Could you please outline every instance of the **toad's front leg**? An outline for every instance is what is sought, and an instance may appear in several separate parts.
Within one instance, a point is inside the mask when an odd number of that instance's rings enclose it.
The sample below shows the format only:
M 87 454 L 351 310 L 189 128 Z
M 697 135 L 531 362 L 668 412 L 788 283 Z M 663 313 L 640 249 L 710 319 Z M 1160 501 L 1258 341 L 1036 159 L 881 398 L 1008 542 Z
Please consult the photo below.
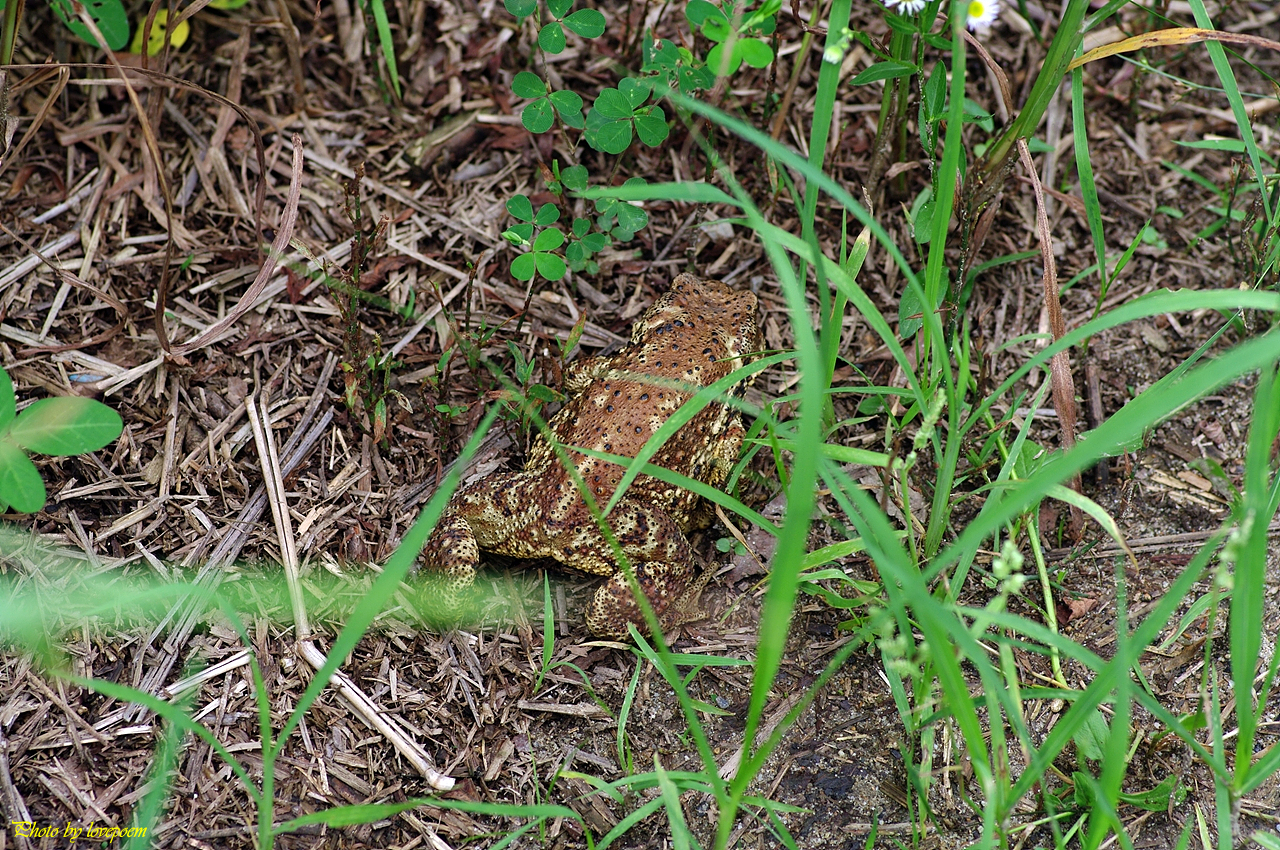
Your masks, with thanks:
M 434 579 L 430 582 L 436 610 L 447 619 L 453 619 L 463 606 L 463 598 L 474 583 L 482 550 L 520 557 L 538 557 L 547 554 L 539 545 L 536 520 L 537 505 L 525 495 L 527 480 L 523 473 L 492 473 L 480 481 L 456 491 L 423 548 L 421 561 L 425 573 Z

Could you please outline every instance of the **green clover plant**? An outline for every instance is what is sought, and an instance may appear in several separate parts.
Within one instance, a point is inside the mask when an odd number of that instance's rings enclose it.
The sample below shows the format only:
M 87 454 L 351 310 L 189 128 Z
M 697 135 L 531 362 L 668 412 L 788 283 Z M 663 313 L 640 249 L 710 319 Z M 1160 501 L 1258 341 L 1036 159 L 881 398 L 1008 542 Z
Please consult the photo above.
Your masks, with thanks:
M 704 59 L 668 40 L 655 40 L 650 31 L 642 41 L 640 76 L 622 78 L 616 86 L 601 90 L 584 116 L 584 100 L 576 91 L 554 89 L 546 77 L 527 69 L 516 74 L 511 83 L 511 93 L 527 100 L 520 113 L 523 127 L 538 135 L 559 128 L 572 159 L 580 142 L 599 152 L 621 157 L 637 139 L 647 147 L 658 147 L 669 138 L 668 114 L 659 103 L 673 89 L 687 96 L 714 86 L 717 72 L 730 75 L 743 64 L 762 68 L 774 60 L 774 51 L 764 38 L 773 34 L 782 0 L 768 0 L 755 10 L 742 0 L 688 0 L 685 14 L 693 29 L 715 44 Z M 528 250 L 510 262 L 511 275 L 525 282 L 537 275 L 556 281 L 570 271 L 594 274 L 600 269 L 593 257 L 614 242 L 629 242 L 649 221 L 641 207 L 611 199 L 595 200 L 596 220 L 580 215 L 573 217 L 567 232 L 551 225 L 560 220 L 561 209 L 554 204 L 543 205 L 535 214 L 530 198 L 519 194 L 508 201 L 508 210 L 518 221 L 503 234 L 513 244 Z M 568 31 L 584 39 L 598 38 L 605 32 L 606 18 L 594 9 L 573 10 L 574 0 L 504 0 L 505 8 L 521 22 L 534 19 L 538 52 L 555 56 L 566 50 Z M 545 186 L 558 197 L 585 192 L 592 182 L 585 166 L 574 162 L 561 172 L 558 160 L 553 160 Z M 580 131 L 575 139 L 566 131 Z
M 687 48 L 679 47 L 669 40 L 646 38 L 642 47 L 642 58 L 641 73 L 648 75 L 639 79 L 661 93 L 676 87 L 684 95 L 691 95 L 697 91 L 712 88 L 716 77 L 704 61 L 700 60 Z
M 123 49 L 129 40 L 129 19 L 122 0 L 83 0 L 82 4 L 102 35 L 108 47 L 114 50 Z M 0 59 L 0 64 L 12 63 L 23 7 L 23 2 L 10 3 L 0 0 Z M 72 33 L 85 43 L 95 46 L 99 43 L 87 26 L 80 20 L 71 0 L 49 0 L 49 4 L 57 15 Z
M 535 213 L 530 199 L 521 193 L 508 200 L 506 205 L 509 213 L 522 223 L 513 226 L 502 234 L 512 244 L 531 249 L 512 260 L 510 271 L 517 280 L 530 281 L 536 272 L 549 280 L 558 280 L 563 277 L 567 270 L 565 261 L 553 252 L 563 246 L 566 240 L 563 231 L 553 225 L 560 219 L 560 210 L 553 204 L 543 204 Z
M 611 236 L 627 242 L 634 235 L 634 231 L 622 238 L 622 233 L 610 234 L 606 223 L 600 223 L 598 231 L 593 230 L 593 222 L 590 218 L 575 217 L 571 224 L 564 253 L 568 268 L 574 272 L 585 271 L 590 274 L 597 274 L 600 266 L 591 257 L 611 244 Z M 566 190 L 576 192 L 586 191 L 588 184 L 588 170 L 582 165 L 569 166 L 562 171 L 557 160 L 552 162 L 552 178 L 547 181 L 548 188 L 556 195 L 563 195 Z
M 6 371 L 0 368 L 0 514 L 12 507 L 21 513 L 33 513 L 41 509 L 47 501 L 47 492 L 38 470 L 26 453 L 35 452 L 52 456 L 69 456 L 95 451 L 114 441 L 122 433 L 122 419 L 116 411 L 96 400 L 78 397 L 56 397 L 37 400 L 18 414 L 13 383 Z
M 633 238 L 635 233 L 644 228 L 648 222 L 648 216 L 644 209 L 627 202 L 613 198 L 597 198 L 594 203 L 598 216 L 596 223 L 599 229 L 606 232 L 614 239 L 624 242 Z M 633 187 L 646 185 L 646 181 L 639 177 L 631 177 L 623 183 L 622 187 Z
M 655 94 L 655 88 L 628 76 L 620 81 L 617 88 L 607 88 L 601 91 L 587 117 L 584 138 L 593 149 L 616 155 L 621 154 L 629 148 L 634 136 L 649 147 L 658 147 L 669 135 L 665 112 L 657 103 L 649 103 L 650 97 Z
M 567 45 L 566 29 L 584 38 L 596 38 L 604 33 L 606 24 L 605 15 L 594 9 L 582 9 L 572 12 L 573 0 L 547 0 L 546 6 L 552 20 L 538 28 L 538 45 L 544 52 L 555 55 L 563 52 Z M 505 7 L 516 18 L 522 20 L 537 13 L 537 0 L 506 0 Z
M 702 0 L 691 0 L 685 16 L 715 44 L 705 61 L 668 40 L 655 41 L 650 35 L 643 40 L 640 76 L 622 78 L 615 87 L 602 89 L 584 116 L 584 99 L 574 91 L 554 89 L 544 76 L 527 69 L 516 74 L 511 83 L 512 94 L 527 100 L 520 113 L 522 126 L 536 135 L 559 129 L 567 145 L 585 144 L 596 151 L 621 157 L 637 139 L 647 147 L 657 147 L 669 138 L 668 114 L 658 102 L 675 88 L 686 95 L 711 88 L 715 84 L 712 62 L 719 66 L 724 47 L 733 45 L 726 62 L 728 74 L 744 63 L 760 68 L 773 60 L 773 49 L 759 37 L 773 33 L 781 0 L 770 0 L 754 12 L 732 0 L 719 6 Z M 506 203 L 517 222 L 503 234 L 508 241 L 528 250 L 510 262 L 511 275 L 525 282 L 537 275 L 556 281 L 570 271 L 594 274 L 600 269 L 593 257 L 615 242 L 628 242 L 649 223 L 647 214 L 641 207 L 614 199 L 595 199 L 595 218 L 575 215 L 566 231 L 554 226 L 562 214 L 557 204 L 544 204 L 536 213 L 527 195 L 516 195 Z M 589 40 L 604 34 L 606 18 L 592 8 L 573 11 L 573 0 L 545 0 L 545 19 L 539 0 L 505 0 L 505 8 L 520 21 L 534 17 L 539 52 L 556 55 L 567 47 L 567 31 Z M 561 170 L 559 160 L 553 160 L 545 185 L 554 195 L 579 194 L 588 189 L 592 180 L 586 167 L 576 162 Z M 567 135 L 566 130 L 580 130 L 576 139 Z M 644 182 L 634 177 L 627 185 Z
M 522 125 L 533 134 L 541 134 L 551 129 L 557 116 L 567 127 L 581 129 L 584 124 L 582 112 L 583 102 L 579 95 L 571 91 L 551 91 L 539 76 L 531 72 L 525 71 L 517 74 L 512 82 L 511 91 L 518 96 L 532 99 L 521 112 Z
M 688 0 L 685 12 L 686 17 L 694 29 L 716 44 L 706 56 L 706 65 L 718 74 L 729 75 L 737 71 L 743 63 L 756 68 L 764 68 L 774 60 L 773 48 L 763 39 L 757 36 L 771 36 L 776 28 L 776 16 L 781 7 L 781 0 L 768 0 L 757 10 L 749 12 L 746 4 L 741 6 L 734 0 L 725 0 L 721 6 L 704 0 Z M 726 47 L 731 47 L 728 57 L 723 53 Z

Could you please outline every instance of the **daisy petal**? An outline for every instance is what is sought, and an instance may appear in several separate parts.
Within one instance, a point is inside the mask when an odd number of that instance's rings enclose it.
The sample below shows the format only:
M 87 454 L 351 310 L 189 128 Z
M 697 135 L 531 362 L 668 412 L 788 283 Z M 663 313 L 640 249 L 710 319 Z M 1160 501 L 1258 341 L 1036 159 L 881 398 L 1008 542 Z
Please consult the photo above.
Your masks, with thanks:
M 969 0 L 967 8 L 967 26 L 972 31 L 986 30 L 997 18 L 999 11 L 999 0 Z

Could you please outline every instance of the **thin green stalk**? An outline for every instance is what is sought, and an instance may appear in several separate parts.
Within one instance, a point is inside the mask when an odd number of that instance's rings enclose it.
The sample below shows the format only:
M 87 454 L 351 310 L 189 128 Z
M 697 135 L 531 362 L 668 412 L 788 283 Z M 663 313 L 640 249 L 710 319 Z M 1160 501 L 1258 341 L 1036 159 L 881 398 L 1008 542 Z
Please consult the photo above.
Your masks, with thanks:
M 165 723 L 152 760 L 144 787 L 148 788 L 134 811 L 131 826 L 140 827 L 142 834 L 135 835 L 127 845 L 130 850 L 147 850 L 154 842 L 154 835 L 149 839 L 145 833 L 149 830 L 153 832 L 160 821 L 164 811 L 166 801 L 172 791 L 178 756 L 181 751 L 184 734 L 180 727 L 172 723 Z M 176 695 L 175 708 L 189 715 L 191 711 L 191 703 L 196 693 L 195 689 Z
M 1107 836 L 1106 829 L 1109 825 L 1124 849 L 1131 850 L 1132 845 L 1116 812 L 1117 805 L 1128 762 L 1130 719 L 1132 712 L 1133 679 L 1130 675 L 1117 678 L 1113 702 L 1113 710 L 1104 747 L 1101 774 L 1094 786 L 1095 800 L 1103 804 L 1093 813 L 1083 845 L 1088 850 L 1096 850 Z M 1132 650 L 1128 624 L 1128 613 L 1124 572 L 1121 568 L 1117 573 L 1116 595 L 1116 640 L 1117 656 L 1126 657 Z
M 842 34 L 850 19 L 852 0 L 833 0 L 824 50 L 824 58 L 821 63 L 816 91 L 813 118 L 810 130 L 808 163 L 816 170 L 822 170 L 828 145 L 840 78 L 841 62 L 826 61 L 826 50 L 838 44 L 843 38 Z M 819 315 L 822 331 L 819 339 L 823 363 L 834 365 L 839 346 L 841 317 L 832 313 L 831 306 L 831 294 L 820 265 L 815 268 Z M 819 251 L 815 229 L 816 207 L 820 188 L 813 180 L 806 180 L 802 212 L 800 218 L 803 238 Z M 802 284 L 808 278 L 806 265 L 802 260 L 798 276 Z
M 931 234 L 923 283 L 924 290 L 923 311 L 926 316 L 934 315 L 944 302 L 954 305 L 958 296 L 955 282 L 950 281 L 946 263 L 947 234 L 955 203 L 963 146 L 963 108 L 965 93 L 965 45 L 963 30 L 965 19 L 964 2 L 954 0 L 951 9 L 952 43 L 947 125 L 943 145 L 943 155 L 933 182 L 935 195 Z M 940 322 L 926 321 L 919 330 L 922 345 L 920 373 L 927 384 L 936 386 L 940 380 L 947 403 L 948 431 L 938 463 L 938 479 L 935 485 L 933 503 L 923 544 L 923 553 L 927 558 L 940 547 L 949 516 L 948 506 L 961 442 L 960 422 L 962 399 L 949 365 Z
M 878 197 L 883 176 L 887 171 L 891 160 L 899 159 L 906 144 L 906 129 L 905 112 L 910 93 L 911 76 L 903 76 L 887 82 L 883 92 L 876 133 L 873 143 L 868 185 L 874 187 Z M 914 36 L 894 29 L 890 37 L 889 54 L 894 60 L 902 62 L 913 62 L 918 59 L 913 50 Z M 905 186 L 904 179 L 900 177 L 899 184 Z M 932 156 L 932 150 L 925 153 Z
M 1041 533 L 1037 510 L 1032 510 L 1027 513 L 1027 531 L 1044 602 L 1044 614 L 1047 627 L 1055 632 L 1059 631 L 1056 606 L 1041 543 Z M 1054 647 L 1050 647 L 1050 658 L 1054 681 L 1064 687 L 1068 685 L 1062 668 L 1060 652 Z
M 1070 451 L 1047 462 L 1036 475 L 1009 491 L 989 498 L 980 514 L 932 561 L 926 575 L 935 576 L 955 562 L 970 563 L 976 551 L 995 529 L 1042 500 L 1053 484 L 1134 443 L 1146 430 L 1184 405 L 1228 381 L 1271 362 L 1280 354 L 1280 331 L 1275 331 L 1233 348 L 1230 357 L 1208 362 L 1172 381 L 1161 381 L 1137 397 Z M 1055 353 L 1075 345 L 1084 338 L 1126 322 L 1167 311 L 1174 312 L 1185 309 L 1235 309 L 1239 307 L 1273 311 L 1280 309 L 1280 298 L 1273 293 L 1233 291 L 1160 292 L 1118 308 L 1073 331 L 1047 347 L 1018 369 L 988 398 L 1000 398 L 1030 370 L 1045 362 Z
M 1094 667 L 1095 677 L 1085 689 L 1077 693 L 1070 708 L 1062 716 L 1032 755 L 1023 772 L 1013 784 L 1006 799 L 1010 806 L 1014 805 L 1037 784 L 1056 759 L 1087 723 L 1092 712 L 1105 702 L 1120 685 L 1121 679 L 1128 679 L 1146 647 L 1158 636 L 1197 581 L 1201 579 L 1215 547 L 1204 547 L 1152 609 L 1110 660 L 1099 667 Z
M 956 381 L 951 370 L 944 365 L 945 361 L 939 358 L 937 362 L 943 385 L 943 397 L 946 401 L 947 428 L 944 434 L 937 428 L 934 435 L 937 460 L 936 477 L 926 533 L 922 542 L 922 555 L 927 560 L 936 554 L 940 547 L 951 516 L 950 503 L 961 449 L 966 431 L 961 427 L 965 412 L 963 382 Z
M 926 313 L 937 310 L 943 303 L 944 293 L 949 287 L 945 253 L 947 245 L 947 235 L 954 206 L 956 190 L 960 177 L 960 163 L 963 152 L 963 107 L 965 95 L 965 67 L 966 45 L 963 34 L 966 17 L 964 0 L 953 0 L 951 7 L 951 28 L 950 85 L 948 99 L 948 119 L 943 145 L 943 155 L 934 180 L 935 202 L 929 247 L 924 277 L 924 309 Z M 926 343 L 930 338 L 927 322 L 922 329 Z M 955 303 L 956 292 L 950 292 L 947 296 L 949 303 Z M 941 370 L 944 360 L 939 360 L 933 368 Z
M 0 20 L 0 65 L 6 65 L 11 64 L 16 45 L 18 26 L 21 19 L 25 0 L 9 0 L 3 11 L 3 16 Z M 0 72 L 0 118 L 7 118 L 7 99 L 8 93 L 7 74 Z
M 1105 299 L 1110 282 L 1106 268 L 1106 247 L 1100 204 L 1089 151 L 1083 92 L 1083 74 L 1081 69 L 1076 69 L 1071 75 L 1071 93 L 1072 125 L 1075 159 L 1081 194 L 1084 204 L 1099 275 L 1099 284 L 1094 315 L 1090 317 L 1095 318 Z M 1087 339 L 1083 348 L 1088 351 Z
M 813 450 L 794 453 L 788 496 L 788 510 L 778 538 L 769 584 L 763 601 L 760 634 L 751 695 L 743 737 L 744 756 L 752 756 L 757 748 L 756 739 L 769 694 L 780 668 L 795 605 L 800 570 L 807 548 L 807 538 L 816 499 L 815 493 L 820 452 Z M 822 403 L 830 381 L 822 373 L 822 355 L 810 322 L 803 282 L 796 275 L 782 246 L 770 240 L 763 245 L 779 278 L 796 338 L 797 366 L 801 376 L 799 398 L 800 415 L 796 431 L 798 445 L 817 447 L 822 441 Z M 722 799 L 717 826 L 716 848 L 727 848 L 737 811 L 754 775 L 740 768 L 729 784 L 727 799 Z M 720 177 L 734 194 L 752 226 L 762 230 L 766 224 L 758 209 L 730 171 L 717 163 Z

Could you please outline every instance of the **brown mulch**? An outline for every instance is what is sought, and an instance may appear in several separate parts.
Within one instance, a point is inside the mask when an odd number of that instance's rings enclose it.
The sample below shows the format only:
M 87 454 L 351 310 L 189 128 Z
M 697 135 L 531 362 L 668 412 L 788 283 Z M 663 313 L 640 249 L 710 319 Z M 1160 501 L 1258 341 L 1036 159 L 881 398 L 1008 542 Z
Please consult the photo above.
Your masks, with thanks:
M 0 556 L 0 574 L 44 599 L 69 670 L 164 696 L 189 693 L 192 713 L 258 778 L 263 757 L 244 643 L 227 618 L 185 602 L 153 620 L 129 601 L 156 578 L 217 587 L 237 600 L 280 727 L 313 677 L 287 594 L 257 591 L 285 565 L 298 570 L 313 647 L 323 655 L 501 389 L 482 359 L 511 372 L 510 342 L 537 365 L 535 380 L 560 385 L 555 343 L 584 320 L 580 351 L 593 354 L 627 337 L 631 322 L 676 273 L 688 269 L 760 291 L 768 347 L 791 344 L 783 302 L 757 241 L 716 223 L 727 211 L 688 204 L 649 203 L 650 227 L 602 255 L 599 275 L 527 286 L 510 278 L 505 200 L 518 192 L 549 202 L 539 167 L 576 155 L 603 176 L 614 160 L 524 131 L 508 83 L 529 65 L 530 30 L 517 31 L 501 4 L 414 0 L 394 7 L 404 104 L 387 105 L 362 23 L 345 4 L 253 4 L 236 13 L 202 12 L 163 72 L 241 103 L 261 134 L 265 171 L 257 161 L 254 130 L 232 110 L 194 91 L 137 84 L 158 143 L 173 226 L 136 111 L 106 70 L 73 68 L 65 91 L 39 64 L 54 56 L 86 57 L 40 4 L 29 4 L 10 108 L 33 137 L 0 174 L 0 358 L 22 401 L 45 395 L 93 395 L 120 412 L 126 427 L 117 443 L 93 455 L 39 461 L 51 498 L 42 513 L 8 520 L 39 542 Z M 556 646 L 543 676 L 541 573 L 499 570 L 487 576 L 496 599 L 475 633 L 427 631 L 410 584 L 344 663 L 342 670 L 404 740 L 398 748 L 330 687 L 310 710 L 279 758 L 274 815 L 280 821 L 334 805 L 401 801 L 439 788 L 423 765 L 456 779 L 452 799 L 572 805 L 598 839 L 626 815 L 569 772 L 601 777 L 695 764 L 679 710 L 662 678 L 625 648 L 586 640 L 580 613 L 586 582 L 552 578 Z M 1223 100 L 1111 58 L 1086 76 L 1090 142 L 1113 258 L 1150 222 L 1160 238 L 1143 245 L 1103 301 L 1103 310 L 1159 288 L 1231 287 L 1249 275 L 1238 223 L 1204 239 L 1218 196 L 1160 162 L 1171 161 L 1228 188 L 1239 160 L 1175 143 L 1236 131 Z M 0 800 L 5 820 L 126 826 L 143 794 L 161 727 L 151 713 L 44 674 L 32 658 L 7 652 L 0 660 Z M 862 846 L 873 819 L 884 834 L 910 840 L 904 759 L 914 759 L 875 653 L 860 653 L 832 680 L 762 773 L 757 792 L 805 809 L 784 819 L 802 848 Z M 1087 479 L 1088 492 L 1118 516 L 1127 535 L 1153 547 L 1127 588 L 1139 612 L 1204 533 L 1221 523 L 1223 495 L 1190 462 L 1207 457 L 1238 472 L 1247 382 L 1158 428 L 1145 452 L 1113 463 L 1109 482 Z M 235 777 L 205 740 L 185 741 L 155 838 L 161 847 L 249 847 L 255 810 Z M 1216 315 L 1154 318 L 1095 339 L 1099 405 L 1109 414 L 1166 372 L 1216 329 Z M 979 276 L 969 308 L 993 386 L 1041 343 L 1007 341 L 1044 330 L 1036 261 L 998 267 Z M 449 847 L 514 828 L 503 819 L 421 807 L 360 827 L 302 832 L 279 845 Z M 819 57 L 808 55 L 785 115 L 769 111 L 787 91 L 801 29 L 783 12 L 778 70 L 742 71 L 721 104 L 801 148 Z M 548 72 L 585 95 L 616 82 L 615 63 L 635 68 L 642 23 L 673 39 L 686 28 L 678 10 L 627 6 L 605 11 L 619 26 L 588 47 L 573 42 Z M 751 659 L 763 575 L 744 561 L 707 593 L 712 619 L 685 628 L 678 650 Z M 776 718 L 849 638 L 837 611 L 804 599 L 767 719 Z M 866 179 L 879 105 L 878 87 L 844 88 L 827 171 L 850 188 Z M 1073 560 L 1058 552 L 1073 599 L 1092 599 L 1065 628 L 1082 641 L 1114 629 L 1115 569 L 1107 558 Z M 751 669 L 707 668 L 695 681 L 695 696 L 728 712 L 705 720 L 720 759 L 740 745 Z M 1036 247 L 1034 195 L 1015 171 L 979 261 Z M 618 178 L 701 179 L 707 166 L 679 124 L 664 147 L 629 151 Z M 856 315 L 844 324 L 838 384 L 899 385 L 893 362 Z M 721 134 L 717 149 L 774 223 L 799 233 L 796 211 L 750 149 Z M 1050 198 L 1055 250 L 1064 282 L 1093 261 L 1086 220 L 1074 198 Z M 1035 35 L 1010 13 L 984 43 L 1022 93 L 1043 53 Z M 1185 712 L 1195 708 L 1199 630 L 1158 660 L 1157 683 Z M 879 216 L 904 247 L 913 245 L 902 212 L 929 177 L 925 163 L 910 158 L 886 185 Z M 948 847 L 976 834 L 962 789 L 940 781 L 929 804 L 952 832 L 925 839 Z M 1049 189 L 1074 184 L 1067 103 L 1042 132 L 1059 155 L 1036 160 Z M 473 462 L 479 471 L 518 461 L 527 436 L 515 419 L 502 419 Z M 893 317 L 902 279 L 883 251 L 873 251 L 858 282 Z M 860 419 L 855 395 L 839 399 L 839 442 L 884 450 L 885 421 Z M 247 310 L 211 342 L 167 357 L 152 318 L 167 259 L 166 334 L 180 347 L 244 305 Z M 1262 3 L 1231 5 L 1220 27 L 1275 36 L 1276 10 Z M 1200 48 L 1149 55 L 1164 71 L 1215 87 Z M 1241 86 L 1258 102 L 1261 146 L 1279 150 L 1264 78 L 1240 63 Z M 1150 777 L 1174 764 L 1210 809 L 1213 791 L 1182 750 L 1152 755 Z M 1176 835 L 1188 812 L 1125 815 L 1137 838 Z M 556 819 L 519 846 L 584 847 L 580 824 Z M 120 599 L 114 616 L 83 624 L 61 602 L 106 593 Z M 1069 326 L 1093 315 L 1096 277 L 1063 291 Z M 260 292 L 251 295 L 266 244 L 282 233 L 295 239 Z M 754 402 L 784 397 L 799 377 L 788 364 L 763 375 Z M 830 255 L 840 238 L 841 210 L 823 202 L 815 226 Z M 661 846 L 666 822 L 652 817 L 633 829 L 623 846 Z M 1248 813 L 1275 818 L 1280 792 L 1273 782 L 1248 800 Z M 991 84 L 975 59 L 971 96 L 1002 118 Z M 752 497 L 781 511 L 774 474 L 762 463 Z M 702 838 L 715 822 L 705 800 L 689 799 L 686 816 Z M 844 519 L 826 502 L 815 545 L 836 539 Z M 386 387 L 359 365 L 384 353 L 395 360 Z M 279 537 L 271 503 L 287 505 L 297 549 Z M 638 680 L 621 753 L 616 719 L 635 674 Z M 373 420 L 368 388 L 386 392 L 386 430 Z M 871 3 L 856 13 L 877 40 L 886 30 Z M 292 179 L 298 183 L 297 225 L 281 223 Z M 855 578 L 875 580 L 874 566 L 855 556 L 842 565 Z M 712 531 L 694 541 L 707 558 L 723 563 Z M 1255 51 L 1247 59 L 1277 77 L 1277 56 Z M 365 394 L 354 410 L 342 404 L 348 376 Z M 856 44 L 845 61 L 854 74 L 873 60 Z M 277 462 L 254 431 L 255 420 L 273 431 Z M 1034 1 L 1026 5 L 1039 27 L 1057 16 Z M 197 659 L 214 673 L 179 688 Z M 744 823 L 740 846 L 768 846 Z M 266 193 L 260 232 L 253 207 L 260 184 Z M 292 168 L 293 135 L 301 138 L 303 168 Z

